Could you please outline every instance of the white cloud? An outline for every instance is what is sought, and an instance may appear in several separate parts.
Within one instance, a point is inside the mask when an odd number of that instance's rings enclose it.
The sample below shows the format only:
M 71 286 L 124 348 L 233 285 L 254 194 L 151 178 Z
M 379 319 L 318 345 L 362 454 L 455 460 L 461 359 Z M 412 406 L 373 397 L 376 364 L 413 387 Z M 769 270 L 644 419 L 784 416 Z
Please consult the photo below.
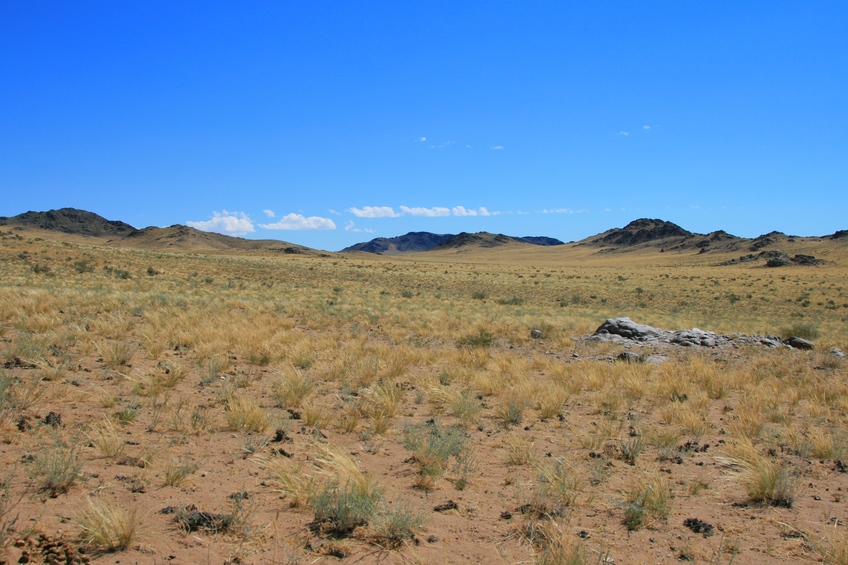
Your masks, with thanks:
M 337 228 L 335 224 L 331 219 L 316 216 L 306 217 L 300 214 L 290 213 L 283 217 L 275 223 L 267 224 L 260 224 L 260 228 L 271 230 L 329 230 Z
M 646 130 L 650 130 L 652 126 L 646 125 L 642 127 L 644 128 L 642 129 Z
M 213 212 L 213 218 L 207 221 L 187 221 L 186 224 L 191 227 L 203 231 L 219 233 L 227 235 L 242 235 L 255 232 L 253 224 L 249 217 L 244 212 L 228 212 L 226 209 L 221 212 Z
M 489 212 L 487 208 L 483 207 L 476 209 L 468 209 L 462 206 L 457 206 L 452 209 L 452 214 L 455 216 L 486 216 L 497 215 L 498 213 L 494 213 Z
M 478 211 L 471 209 L 469 210 L 462 206 L 457 206 L 452 209 L 452 214 L 455 216 L 476 216 Z
M 420 207 L 414 207 L 400 206 L 400 209 L 403 214 L 415 216 L 435 217 L 442 216 L 450 216 L 450 209 L 443 207 L 434 207 L 430 208 Z
M 359 218 L 372 218 L 395 217 L 399 216 L 392 207 L 384 206 L 379 207 L 371 206 L 366 206 L 360 209 L 353 207 L 348 210 Z
M 624 136 L 629 136 L 629 133 L 625 131 L 620 131 L 615 135 Z
M 604 208 L 604 212 L 612 212 L 612 209 L 608 208 Z
M 545 214 L 573 214 L 584 213 L 588 212 L 585 209 L 575 210 L 568 208 L 556 208 L 554 209 L 545 209 L 540 211 L 540 213 Z
M 351 220 L 346 223 L 344 230 L 357 233 L 361 232 L 364 233 L 375 233 L 375 230 L 368 228 L 356 228 L 354 222 Z
M 491 212 L 486 207 L 472 208 L 466 208 L 463 206 L 456 206 L 452 208 L 436 206 L 432 207 L 412 207 L 401 205 L 398 212 L 393 207 L 385 206 L 367 206 L 360 208 L 351 207 L 347 210 L 359 218 L 394 218 L 402 216 L 433 217 L 462 216 L 487 216 L 500 215 L 502 212 Z
M 698 205 L 693 205 L 689 207 L 694 210 L 699 209 L 700 209 L 700 206 Z
M 270 209 L 267 209 L 263 210 L 263 212 L 266 216 L 270 218 L 274 218 L 275 217 L 275 213 L 271 210 Z
M 334 215 L 341 216 L 339 215 L 343 215 L 341 213 L 333 209 L 328 209 L 328 212 Z
M 495 150 L 503 150 L 505 147 L 501 145 L 496 145 L 498 146 L 494 146 L 490 149 Z
M 418 138 L 419 143 L 420 142 L 425 142 L 427 141 L 427 137 L 426 136 L 422 136 Z

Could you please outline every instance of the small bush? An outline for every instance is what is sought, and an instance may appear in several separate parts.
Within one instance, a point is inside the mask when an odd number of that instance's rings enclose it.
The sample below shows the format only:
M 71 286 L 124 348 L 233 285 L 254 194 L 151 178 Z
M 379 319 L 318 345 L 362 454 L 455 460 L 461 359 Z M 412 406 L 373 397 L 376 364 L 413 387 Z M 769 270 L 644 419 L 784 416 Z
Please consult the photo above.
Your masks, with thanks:
M 468 348 L 489 347 L 493 345 L 494 341 L 494 335 L 486 330 L 480 329 L 477 334 L 468 335 L 460 338 L 457 343 L 458 347 L 463 348 Z
M 378 540 L 385 542 L 392 547 L 398 547 L 404 540 L 413 538 L 423 525 L 425 521 L 425 515 L 421 512 L 416 512 L 406 502 L 402 501 L 389 508 L 387 504 L 380 508 L 371 521 L 371 526 Z
M 42 491 L 47 491 L 52 498 L 68 491 L 70 487 L 79 481 L 84 477 L 77 443 L 65 444 L 57 440 L 53 446 L 44 450 L 34 461 L 34 473 L 40 477 L 40 487 Z
M 186 482 L 189 476 L 196 471 L 198 467 L 190 462 L 183 462 L 176 458 L 170 462 L 163 472 L 162 486 L 179 486 Z
M 496 417 L 501 420 L 504 426 L 508 427 L 520 424 L 523 420 L 524 412 L 526 408 L 525 404 L 520 400 L 510 395 L 507 399 L 502 400 L 496 411 Z
M 464 431 L 458 427 L 443 428 L 436 422 L 413 426 L 407 426 L 404 430 L 404 436 L 403 445 L 412 452 L 414 461 L 418 468 L 419 475 L 432 480 L 442 477 L 448 469 L 452 457 L 455 464 L 461 460 L 465 451 L 468 437 Z
M 259 460 L 259 464 L 268 472 L 277 488 L 288 500 L 291 507 L 297 507 L 309 503 L 315 487 L 315 478 L 305 473 L 300 462 L 292 458 L 281 456 L 275 456 L 270 458 Z
M 225 416 L 228 428 L 234 431 L 238 431 L 243 430 L 251 432 L 263 432 L 269 425 L 268 417 L 264 410 L 257 404 L 248 398 L 239 396 L 235 396 L 230 398 L 227 404 Z
M 306 398 L 315 390 L 316 386 L 314 381 L 310 377 L 303 375 L 296 371 L 292 371 L 281 376 L 272 383 L 272 395 L 282 408 L 294 408 L 299 407 Z
M 814 340 L 820 338 L 820 333 L 818 329 L 815 325 L 811 324 L 798 323 L 791 326 L 783 328 L 781 331 L 781 336 L 783 339 L 787 339 L 791 337 L 797 337 L 808 340 Z
M 311 497 L 310 504 L 315 515 L 315 521 L 331 534 L 342 536 L 347 535 L 352 532 L 355 528 L 367 525 L 374 515 L 382 495 L 375 484 L 369 483 L 365 489 L 352 480 L 344 483 L 332 482 L 326 484 Z
M 753 502 L 775 506 L 790 508 L 794 501 L 796 482 L 796 477 L 789 465 L 759 453 L 749 440 L 743 440 L 732 449 L 731 462 L 735 464 L 741 468 L 740 482 Z
M 667 518 L 670 512 L 671 490 L 663 477 L 655 475 L 643 478 L 635 483 L 627 494 L 627 498 L 622 505 L 625 512 L 624 523 L 630 531 L 638 530 L 646 524 L 646 518 L 663 519 Z
M 142 523 L 142 519 L 136 507 L 128 511 L 121 506 L 116 504 L 89 498 L 89 508 L 84 511 L 77 520 L 78 524 L 81 529 L 81 539 L 85 545 L 108 551 L 118 551 L 130 548 L 138 538 Z

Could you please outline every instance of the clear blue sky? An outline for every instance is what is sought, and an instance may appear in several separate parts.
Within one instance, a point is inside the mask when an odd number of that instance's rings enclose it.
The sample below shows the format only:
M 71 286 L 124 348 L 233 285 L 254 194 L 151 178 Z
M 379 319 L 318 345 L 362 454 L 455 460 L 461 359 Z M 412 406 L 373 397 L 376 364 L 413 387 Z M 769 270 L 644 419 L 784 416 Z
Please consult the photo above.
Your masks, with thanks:
M 494 1 L 349 2 L 7 1 L 0 2 L 0 216 L 69 206 L 85 209 L 140 227 L 180 223 L 252 238 L 274 238 L 332 251 L 360 241 L 418 231 L 442 233 L 482 231 L 579 239 L 642 217 L 663 218 L 700 233 L 721 229 L 749 238 L 774 229 L 797 235 L 821 235 L 848 228 L 848 3 L 844 1 Z

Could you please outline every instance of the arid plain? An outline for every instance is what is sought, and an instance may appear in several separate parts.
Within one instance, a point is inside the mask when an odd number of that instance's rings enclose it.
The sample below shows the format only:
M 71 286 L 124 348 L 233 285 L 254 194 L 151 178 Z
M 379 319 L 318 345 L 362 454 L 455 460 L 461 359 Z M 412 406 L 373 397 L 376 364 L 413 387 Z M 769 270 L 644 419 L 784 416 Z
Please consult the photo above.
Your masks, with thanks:
M 4 228 L 0 236 L 0 482 L 0 558 L 10 563 L 718 563 L 848 563 L 848 362 L 837 353 L 848 350 L 848 242 L 846 238 L 781 241 L 782 252 L 820 257 L 824 265 L 766 268 L 761 261 L 720 266 L 742 252 L 643 249 L 605 253 L 588 246 L 475 246 L 390 257 L 362 253 L 133 247 L 77 236 Z M 626 346 L 585 340 L 605 319 L 621 316 L 670 331 L 695 327 L 723 334 L 799 335 L 816 343 L 813 351 L 750 345 L 717 347 L 628 346 L 652 359 L 640 364 L 615 360 Z

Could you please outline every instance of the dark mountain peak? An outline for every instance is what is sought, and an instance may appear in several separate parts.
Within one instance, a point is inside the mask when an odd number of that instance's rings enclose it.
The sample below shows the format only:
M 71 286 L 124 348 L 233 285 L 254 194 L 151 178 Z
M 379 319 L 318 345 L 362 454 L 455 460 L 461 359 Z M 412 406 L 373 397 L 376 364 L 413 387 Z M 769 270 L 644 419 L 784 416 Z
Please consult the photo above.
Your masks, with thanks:
M 137 231 L 133 226 L 120 221 L 110 221 L 94 213 L 73 208 L 63 208 L 44 212 L 31 211 L 9 218 L 0 218 L 0 225 L 13 225 L 61 232 L 71 234 L 97 237 L 98 236 L 124 237 Z
M 623 228 L 617 228 L 601 234 L 595 242 L 603 245 L 620 246 L 632 246 L 648 242 L 674 237 L 691 237 L 692 233 L 671 222 L 658 219 L 649 219 L 643 218 L 632 221 Z
M 435 249 L 453 249 L 470 246 L 489 247 L 494 247 L 506 244 L 512 242 L 524 242 L 516 238 L 500 234 L 493 234 L 486 232 L 471 233 L 463 232 L 446 240 L 439 244 Z
M 548 246 L 565 245 L 562 241 L 557 239 L 545 236 L 524 236 L 516 239 L 536 245 L 544 246 Z
M 410 232 L 404 235 L 390 238 L 380 237 L 370 241 L 353 245 L 342 250 L 343 252 L 348 251 L 360 251 L 379 254 L 388 253 L 402 253 L 426 251 L 431 249 L 449 238 L 453 237 L 453 234 L 436 234 L 428 232 Z

